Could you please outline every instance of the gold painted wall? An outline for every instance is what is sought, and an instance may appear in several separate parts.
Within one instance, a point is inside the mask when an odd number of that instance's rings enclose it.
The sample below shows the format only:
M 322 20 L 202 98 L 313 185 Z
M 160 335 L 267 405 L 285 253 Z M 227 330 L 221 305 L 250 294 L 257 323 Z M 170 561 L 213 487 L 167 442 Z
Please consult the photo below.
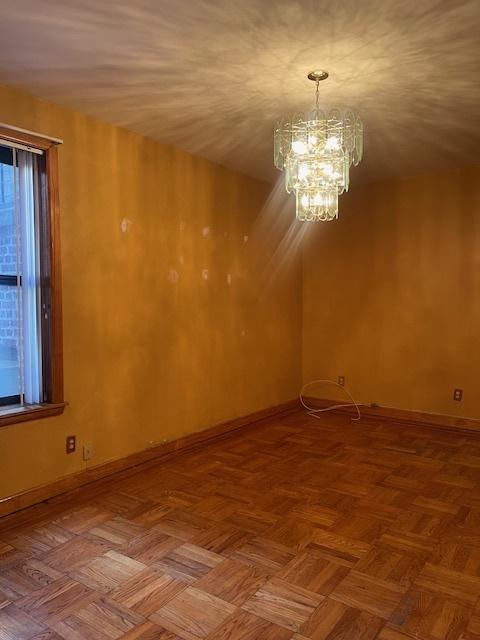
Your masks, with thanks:
M 480 167 L 423 175 L 365 186 L 342 196 L 340 217 L 336 222 L 312 227 L 305 245 L 303 268 L 303 379 L 346 377 L 346 385 L 357 400 L 408 409 L 480 418 L 480 394 L 478 385 L 480 374 Z M 464 389 L 464 402 L 453 402 L 452 395 L 455 387 Z M 338 397 L 331 389 L 319 388 L 316 394 L 321 397 Z
M 296 397 L 301 379 L 301 259 L 293 257 L 288 264 L 275 265 L 275 251 L 291 219 L 291 211 L 280 220 L 268 185 L 215 164 L 6 87 L 0 87 L 0 121 L 64 139 L 59 152 L 63 278 L 65 399 L 70 403 L 63 416 L 0 428 L 0 497 L 7 496 L 84 469 L 82 442 L 93 441 L 93 466 L 147 448 L 151 442 L 174 438 Z M 77 435 L 77 452 L 67 456 L 64 451 L 66 434 Z M 121 231 L 122 219 L 130 220 L 128 232 Z

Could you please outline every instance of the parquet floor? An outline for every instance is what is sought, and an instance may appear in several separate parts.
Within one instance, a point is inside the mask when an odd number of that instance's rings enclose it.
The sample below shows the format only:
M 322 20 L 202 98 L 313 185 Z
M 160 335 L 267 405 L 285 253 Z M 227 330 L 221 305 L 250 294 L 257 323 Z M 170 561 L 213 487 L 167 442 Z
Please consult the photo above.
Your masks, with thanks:
M 0 521 L 0 640 L 105 640 L 121 638 L 128 640 L 375 640 L 480 640 L 480 437 L 381 423 L 351 423 L 347 418 L 329 415 L 321 423 L 299 412 L 263 423 L 170 459 L 97 489 L 87 488 Z

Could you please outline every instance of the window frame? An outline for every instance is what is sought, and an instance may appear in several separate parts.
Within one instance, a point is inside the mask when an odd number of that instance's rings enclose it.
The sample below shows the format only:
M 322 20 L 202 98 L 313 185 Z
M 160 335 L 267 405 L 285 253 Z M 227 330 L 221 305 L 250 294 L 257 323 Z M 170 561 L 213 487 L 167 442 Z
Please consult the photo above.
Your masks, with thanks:
M 48 309 L 48 314 L 42 314 L 43 390 L 45 401 L 37 405 L 13 406 L 0 406 L 0 427 L 22 422 L 62 414 L 65 407 L 63 385 L 63 345 L 61 267 L 58 171 L 58 145 L 61 141 L 40 136 L 30 132 L 0 124 L 0 144 L 4 141 L 23 145 L 35 149 L 43 151 L 40 173 L 40 199 L 41 219 L 40 238 L 41 265 L 40 284 L 42 309 Z

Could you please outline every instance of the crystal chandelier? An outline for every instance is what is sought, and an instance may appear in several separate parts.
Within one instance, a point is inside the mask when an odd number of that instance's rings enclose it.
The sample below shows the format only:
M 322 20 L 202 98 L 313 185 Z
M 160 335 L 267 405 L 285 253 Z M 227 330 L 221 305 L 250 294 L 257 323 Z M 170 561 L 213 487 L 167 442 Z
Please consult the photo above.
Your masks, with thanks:
M 338 218 L 338 195 L 348 190 L 350 165 L 359 165 L 363 152 L 363 126 L 358 116 L 350 110 L 344 111 L 333 109 L 326 113 L 319 108 L 319 82 L 326 79 L 329 74 L 325 71 L 312 71 L 307 77 L 316 83 L 315 108 L 306 118 L 302 112 L 281 120 L 275 125 L 274 140 L 274 161 L 277 168 L 285 172 L 285 185 L 287 193 L 296 193 L 296 218 L 302 221 L 328 221 Z

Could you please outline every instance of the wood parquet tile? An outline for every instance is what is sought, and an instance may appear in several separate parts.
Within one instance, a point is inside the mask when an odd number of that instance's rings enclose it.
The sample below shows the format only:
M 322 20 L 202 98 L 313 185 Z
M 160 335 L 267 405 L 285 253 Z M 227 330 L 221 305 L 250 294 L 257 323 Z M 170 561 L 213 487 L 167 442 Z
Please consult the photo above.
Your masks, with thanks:
M 427 561 L 414 584 L 419 588 L 436 593 L 440 593 L 453 599 L 472 605 L 476 603 L 480 595 L 480 578 L 432 564 Z
M 113 513 L 111 514 L 106 510 L 91 506 L 87 506 L 78 510 L 74 510 L 56 519 L 53 524 L 74 534 L 80 534 L 109 519 L 113 516 Z
M 192 583 L 206 574 L 222 562 L 223 557 L 202 547 L 186 543 L 155 561 L 154 566 L 161 570 L 165 573 L 185 582 Z
M 75 537 L 75 538 L 63 544 L 56 547 L 51 551 L 40 556 L 45 564 L 54 569 L 66 573 L 74 568 L 81 566 L 96 557 L 100 557 L 105 553 L 110 550 L 110 546 L 106 543 L 100 541 L 94 542 L 82 537 Z
M 123 640 L 180 640 L 179 637 L 160 627 L 150 622 L 147 622 L 138 626 L 121 636 Z
M 136 473 L 55 498 L 0 521 L 0 640 L 347 640 L 480 640 L 480 436 L 378 422 L 353 423 L 343 416 L 326 415 L 320 422 L 299 412 L 267 421 L 146 466 Z
M 300 627 L 310 616 L 321 601 L 323 597 L 300 587 L 290 584 L 277 578 L 273 578 L 256 592 L 250 599 L 246 601 L 242 608 L 280 626 L 293 630 L 298 631 Z
M 154 529 L 136 536 L 127 544 L 122 547 L 117 548 L 117 550 L 122 550 L 125 555 L 132 558 L 145 565 L 149 565 L 163 557 L 176 548 L 182 545 L 182 540 L 170 536 Z
M 106 598 L 100 598 L 73 612 L 68 616 L 52 625 L 53 629 L 62 637 L 68 640 L 76 640 L 80 638 L 92 638 L 92 640 L 107 640 L 120 638 L 128 631 L 143 623 L 145 619 L 138 614 Z
M 19 609 L 13 603 L 1 609 L 0 626 L 0 638 L 4 638 L 8 639 L 13 638 L 17 640 L 29 640 L 44 630 L 44 627 L 27 614 Z
M 146 618 L 157 611 L 182 590 L 186 588 L 185 583 L 159 571 L 154 569 L 146 569 L 145 571 L 132 577 L 116 589 L 110 595 L 111 598 L 128 608 L 133 610 Z
M 351 568 L 371 549 L 371 545 L 365 542 L 348 538 L 333 532 L 332 530 L 327 530 L 319 529 L 313 534 L 313 539 L 307 546 L 307 550 L 317 556 L 325 558 Z
M 318 558 L 307 552 L 303 552 L 294 557 L 284 568 L 277 573 L 277 577 L 294 585 L 299 586 L 309 591 L 323 595 L 328 595 L 348 573 L 348 569 L 342 565 L 334 563 L 322 558 Z
M 401 600 L 403 595 L 408 587 L 352 570 L 330 595 L 332 599 L 338 600 L 343 603 L 387 620 Z
M 192 512 L 177 510 L 172 510 L 159 520 L 155 526 L 155 530 L 187 542 L 191 541 L 215 524 L 211 521 Z
M 319 606 L 314 613 L 302 627 L 302 637 L 314 640 L 352 640 L 356 638 L 362 638 L 362 640 L 368 640 L 376 638 L 378 633 L 382 628 L 385 622 L 380 618 L 376 617 L 369 613 L 349 607 L 344 604 L 326 597 Z M 294 636 L 297 640 L 301 637 Z
M 289 630 L 269 622 L 246 611 L 239 610 L 233 615 L 212 634 L 208 635 L 208 640 L 290 640 L 293 633 Z
M 122 546 L 141 536 L 144 533 L 148 532 L 147 528 L 137 522 L 133 522 L 120 517 L 116 517 L 96 526 L 88 530 L 86 537 L 94 541 L 102 541 L 110 544 L 113 546 Z
M 61 636 L 60 636 L 55 632 L 52 630 L 45 630 L 36 635 L 30 640 L 62 640 Z
M 232 553 L 230 557 L 251 565 L 269 574 L 273 575 L 295 557 L 294 550 L 279 543 L 273 542 L 265 538 L 258 537 L 250 540 Z
M 35 591 L 28 595 L 16 601 L 17 606 L 30 614 L 37 620 L 51 624 L 69 615 L 70 612 L 96 599 L 100 595 L 96 592 L 91 590 L 84 585 L 76 582 L 66 576 L 60 579 Z
M 5 596 L 14 600 L 29 593 L 38 589 L 42 586 L 49 584 L 62 577 L 63 574 L 51 568 L 44 564 L 36 558 L 32 558 L 22 563 L 11 567 L 0 573 L 0 590 Z
M 70 577 L 96 591 L 106 594 L 121 584 L 129 578 L 136 575 L 146 568 L 145 565 L 127 556 L 114 551 L 108 551 L 107 553 L 88 562 L 81 567 L 69 573 Z
M 413 590 L 406 595 L 398 607 L 392 615 L 387 627 L 405 633 L 408 637 L 419 638 L 423 640 L 453 640 L 460 637 L 467 627 L 472 611 L 468 606 L 436 594 Z M 388 634 L 383 637 L 388 638 Z
M 195 586 L 199 589 L 217 596 L 230 603 L 239 606 L 243 604 L 247 598 L 254 594 L 267 581 L 269 576 L 255 568 L 238 561 L 226 559 L 215 567 L 199 580 Z
M 4 541 L 10 540 L 15 549 L 27 551 L 29 555 L 36 555 L 48 552 L 48 551 L 67 542 L 75 537 L 72 533 L 52 523 L 42 527 L 38 527 L 34 529 L 28 529 L 24 531 L 13 532 L 10 534 L 4 534 Z M 1 553 L 1 545 L 0 547 L 0 555 Z
M 151 616 L 151 620 L 162 626 L 186 640 L 195 640 L 199 638 L 205 638 L 219 627 L 229 616 L 235 612 L 236 607 L 204 591 L 191 587 L 187 587 Z

